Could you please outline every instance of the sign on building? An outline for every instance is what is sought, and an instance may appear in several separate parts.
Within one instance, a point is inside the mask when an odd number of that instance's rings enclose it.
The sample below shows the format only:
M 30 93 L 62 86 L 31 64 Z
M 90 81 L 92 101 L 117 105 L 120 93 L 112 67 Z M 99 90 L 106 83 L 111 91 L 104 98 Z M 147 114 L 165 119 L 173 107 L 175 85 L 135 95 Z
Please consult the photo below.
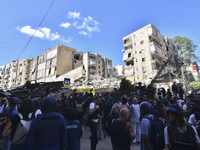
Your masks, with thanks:
M 64 78 L 64 87 L 62 88 L 70 88 L 70 78 Z

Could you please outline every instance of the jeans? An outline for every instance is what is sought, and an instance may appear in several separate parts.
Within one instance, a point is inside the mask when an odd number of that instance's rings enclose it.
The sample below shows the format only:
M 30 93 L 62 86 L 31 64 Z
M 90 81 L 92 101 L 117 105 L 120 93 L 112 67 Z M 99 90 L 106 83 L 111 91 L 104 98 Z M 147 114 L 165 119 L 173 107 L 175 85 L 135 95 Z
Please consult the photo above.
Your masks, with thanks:
M 11 142 L 10 138 L 11 136 L 11 135 L 7 135 L 9 136 L 4 137 L 2 141 L 2 145 L 1 150 L 10 150 Z
M 91 132 L 91 150 L 96 150 L 96 146 L 98 142 L 97 132 L 98 130 L 98 123 L 92 122 L 90 126 Z

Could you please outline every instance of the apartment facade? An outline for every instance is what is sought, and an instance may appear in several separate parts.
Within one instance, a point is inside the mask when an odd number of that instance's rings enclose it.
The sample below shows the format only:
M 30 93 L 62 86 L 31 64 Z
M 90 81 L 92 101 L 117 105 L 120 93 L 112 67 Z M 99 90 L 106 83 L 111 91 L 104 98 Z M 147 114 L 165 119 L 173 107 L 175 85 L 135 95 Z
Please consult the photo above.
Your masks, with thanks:
M 86 73 L 85 74 L 87 82 L 89 80 L 97 79 L 98 77 L 103 78 L 107 78 L 112 77 L 112 60 L 105 58 L 104 59 L 101 55 L 97 54 L 93 54 L 89 52 L 88 52 L 83 55 L 83 65 Z
M 5 69 L 5 65 L 1 66 L 0 67 L 0 89 L 3 89 L 4 85 L 4 75 Z
M 37 57 L 31 62 L 30 73 L 30 81 L 34 83 L 35 82 L 52 82 L 58 77 L 82 65 L 83 61 L 83 52 L 77 52 L 76 49 L 63 45 L 59 45 L 55 47 L 46 51 L 46 52 Z
M 18 60 L 18 65 L 16 79 L 16 87 L 22 86 L 29 80 L 30 64 L 33 59 L 23 59 L 19 61 Z
M 0 89 L 4 90 L 8 90 L 13 89 L 17 87 L 22 86 L 28 81 L 29 77 L 30 61 L 31 63 L 32 59 L 23 59 L 19 61 L 13 61 L 6 65 L 0 67 Z
M 10 70 L 9 75 L 10 73 L 9 77 L 10 75 L 10 80 L 7 85 L 9 86 L 6 88 L 11 89 L 16 87 L 17 78 L 18 66 L 19 62 L 18 64 L 19 61 L 13 61 L 11 62 L 10 63 Z
M 128 35 L 123 38 L 123 45 L 124 49 L 123 54 L 123 60 L 126 64 L 124 70 L 125 77 L 134 83 L 141 82 L 147 84 L 149 84 L 151 81 L 162 67 L 163 63 L 169 59 L 169 62 L 162 72 L 162 74 L 171 72 L 171 73 L 175 72 L 176 68 L 175 62 L 174 59 L 174 53 L 171 41 L 170 42 L 169 38 L 163 36 L 158 29 L 151 24 L 148 25 Z

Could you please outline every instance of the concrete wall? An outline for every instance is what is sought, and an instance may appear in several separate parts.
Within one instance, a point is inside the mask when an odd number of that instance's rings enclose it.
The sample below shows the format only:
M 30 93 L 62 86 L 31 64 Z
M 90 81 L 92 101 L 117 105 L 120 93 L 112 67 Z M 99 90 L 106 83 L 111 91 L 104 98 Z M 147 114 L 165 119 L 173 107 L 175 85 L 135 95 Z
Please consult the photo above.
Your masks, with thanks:
M 57 61 L 57 76 L 59 76 L 72 70 L 73 69 L 74 69 L 82 64 L 83 63 L 79 60 L 76 60 L 77 63 L 75 63 L 74 56 L 77 52 L 76 53 L 76 49 L 62 45 L 60 46 L 58 46 Z
M 64 78 L 70 78 L 71 83 L 72 83 L 76 82 L 74 81 L 80 79 L 85 78 L 85 75 L 83 74 L 82 73 L 83 66 L 79 66 L 79 67 L 68 72 L 56 78 L 54 81 L 63 81 L 64 83 Z

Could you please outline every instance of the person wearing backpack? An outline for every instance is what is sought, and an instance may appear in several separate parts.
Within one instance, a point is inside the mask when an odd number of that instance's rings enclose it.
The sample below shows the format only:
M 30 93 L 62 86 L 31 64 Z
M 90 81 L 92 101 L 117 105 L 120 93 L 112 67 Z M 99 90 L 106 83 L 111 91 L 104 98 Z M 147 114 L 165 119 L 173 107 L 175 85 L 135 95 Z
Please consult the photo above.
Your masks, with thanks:
M 18 114 L 17 108 L 16 107 L 18 103 L 19 99 L 16 97 L 12 97 L 9 102 L 9 104 L 7 108 L 5 108 L 2 114 L 2 116 L 6 117 L 6 121 L 1 125 L 1 132 L 3 132 L 3 130 L 7 124 L 9 120 L 12 115 Z M 10 150 L 11 143 L 10 139 L 11 135 L 7 135 L 9 136 L 4 137 L 2 141 L 2 145 L 1 146 L 2 150 Z
M 33 103 L 32 100 L 29 99 L 27 100 L 22 101 L 18 109 L 18 114 L 12 115 L 9 120 L 3 131 L 2 136 L 5 137 L 11 134 L 11 146 L 10 150 L 22 150 L 24 149 L 25 139 L 26 141 L 26 136 L 28 132 L 29 128 L 27 128 L 24 126 L 25 124 L 30 127 L 31 120 L 31 116 L 35 108 Z M 12 130 L 9 129 L 12 128 Z M 28 124 L 30 125 L 27 125 Z
M 148 102 L 143 102 L 140 104 L 141 120 L 141 150 L 163 150 L 164 148 L 164 127 L 163 122 L 156 117 L 151 114 L 152 107 L 150 103 Z
M 47 96 L 43 102 L 41 107 L 42 109 L 42 114 L 38 115 L 33 121 L 30 128 L 26 141 L 25 149 L 30 150 L 66 150 L 67 144 L 67 137 L 66 124 L 63 116 L 59 113 L 53 112 L 56 110 L 57 106 L 57 101 L 55 97 L 53 96 Z
M 166 111 L 167 115 L 169 116 L 170 122 L 169 126 L 165 127 L 164 134 L 165 132 L 165 149 L 168 150 L 196 150 L 200 148 L 200 140 L 197 132 L 194 126 L 192 126 L 186 123 L 182 109 L 177 105 L 173 105 L 173 106 L 168 107 Z
M 112 121 L 113 119 L 117 119 L 121 116 L 119 116 L 120 112 L 120 110 L 119 106 L 115 106 L 113 107 L 112 107 L 111 111 L 107 118 L 107 123 L 106 121 L 105 130 L 106 132 L 110 137 L 111 133 L 111 127 Z
M 120 117 L 117 119 L 113 119 L 111 126 L 111 141 L 113 150 L 131 150 L 131 142 L 134 140 L 135 136 L 135 135 L 132 124 L 129 121 L 128 123 L 129 117 L 129 112 L 126 108 L 122 108 L 120 111 Z

